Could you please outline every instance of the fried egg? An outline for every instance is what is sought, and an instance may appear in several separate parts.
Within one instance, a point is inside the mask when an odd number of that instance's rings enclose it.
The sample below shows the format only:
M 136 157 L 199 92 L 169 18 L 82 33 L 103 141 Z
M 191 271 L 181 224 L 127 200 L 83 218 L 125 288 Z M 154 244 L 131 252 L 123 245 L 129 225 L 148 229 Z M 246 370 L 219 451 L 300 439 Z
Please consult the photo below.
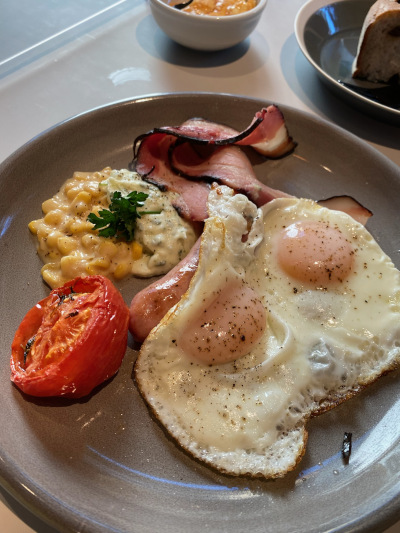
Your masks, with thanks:
M 307 439 L 306 422 L 310 417 L 333 407 L 376 379 L 383 373 L 396 367 L 400 360 L 400 273 L 366 229 L 347 214 L 325 208 L 308 199 L 283 198 L 274 200 L 259 209 L 244 196 L 222 186 L 210 192 L 209 213 L 202 238 L 199 265 L 188 291 L 150 334 L 142 346 L 135 369 L 139 389 L 157 418 L 182 447 L 196 458 L 224 473 L 269 478 L 281 477 L 297 465 L 304 453 Z

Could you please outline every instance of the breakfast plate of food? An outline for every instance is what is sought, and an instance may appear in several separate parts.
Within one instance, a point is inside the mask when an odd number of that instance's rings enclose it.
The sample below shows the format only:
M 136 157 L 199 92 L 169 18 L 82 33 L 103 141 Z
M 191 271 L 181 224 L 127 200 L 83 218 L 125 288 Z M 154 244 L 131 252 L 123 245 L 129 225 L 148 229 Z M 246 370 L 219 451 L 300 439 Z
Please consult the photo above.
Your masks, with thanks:
M 251 531 L 302 532 L 377 530 L 390 526 L 400 515 L 398 366 L 400 359 L 400 239 L 397 231 L 400 169 L 370 146 L 338 127 L 294 109 L 269 102 L 227 94 L 183 93 L 151 95 L 94 109 L 63 122 L 33 139 L 4 161 L 0 168 L 2 302 L 7 311 L 1 332 L 1 484 L 22 503 L 58 530 L 113 531 Z
M 397 1 L 389 0 L 339 0 L 335 2 L 324 0 L 309 0 L 298 12 L 295 22 L 295 35 L 301 51 L 313 67 L 324 84 L 339 96 L 361 110 L 379 119 L 396 125 L 400 124 L 400 87 L 399 82 L 400 70 L 398 29 L 400 17 L 400 7 Z

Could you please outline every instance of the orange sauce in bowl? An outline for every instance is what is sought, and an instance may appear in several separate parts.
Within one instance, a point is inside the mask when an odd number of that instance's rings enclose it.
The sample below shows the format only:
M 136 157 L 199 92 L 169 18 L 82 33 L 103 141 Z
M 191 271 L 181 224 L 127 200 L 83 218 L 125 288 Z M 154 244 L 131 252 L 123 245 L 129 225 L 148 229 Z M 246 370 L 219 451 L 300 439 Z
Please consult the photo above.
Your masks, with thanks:
M 248 11 L 257 5 L 257 0 L 193 0 L 192 3 L 185 7 L 182 11 L 201 15 L 224 16 L 238 14 Z M 168 0 L 169 5 L 173 6 L 183 0 Z

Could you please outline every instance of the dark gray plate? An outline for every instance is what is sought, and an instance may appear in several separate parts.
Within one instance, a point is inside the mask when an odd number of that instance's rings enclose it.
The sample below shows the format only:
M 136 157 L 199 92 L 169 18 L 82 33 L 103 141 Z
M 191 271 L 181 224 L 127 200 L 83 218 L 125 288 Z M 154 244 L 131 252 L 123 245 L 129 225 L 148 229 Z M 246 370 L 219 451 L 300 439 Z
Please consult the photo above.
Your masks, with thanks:
M 385 95 L 379 90 L 387 86 L 352 79 L 352 65 L 357 52 L 357 46 L 362 25 L 366 15 L 374 0 L 342 0 L 332 3 L 327 0 L 310 0 L 298 12 L 295 22 L 295 33 L 300 48 L 323 82 L 332 90 L 351 104 L 356 106 L 361 110 L 379 119 L 400 125 L 399 93 L 393 107 L 388 105 L 389 100 L 385 100 Z M 339 82 L 351 83 L 354 87 L 345 86 Z M 400 93 L 400 85 L 396 92 Z
M 40 202 L 54 194 L 74 170 L 97 170 L 105 166 L 126 167 L 130 160 L 133 137 L 157 125 L 177 124 L 189 117 L 202 116 L 242 129 L 266 102 L 226 95 L 200 94 L 155 95 L 96 109 L 65 122 L 40 135 L 12 155 L 0 166 L 0 233 L 2 326 L 0 330 L 1 365 L 0 370 L 0 472 L 2 484 L 26 506 L 63 531 L 108 532 L 149 532 L 162 531 L 178 533 L 231 532 L 268 532 L 379 531 L 400 518 L 400 453 L 398 423 L 400 412 L 397 373 L 384 377 L 360 396 L 311 422 L 307 452 L 299 467 L 285 478 L 273 482 L 231 478 L 215 472 L 187 456 L 169 438 L 149 414 L 131 377 L 136 351 L 130 346 L 117 377 L 82 402 L 27 399 L 9 382 L 9 348 L 16 328 L 26 311 L 48 292 L 39 275 L 40 263 L 26 223 L 41 215 Z M 383 248 L 400 267 L 398 220 L 400 189 L 400 169 L 363 142 L 339 128 L 295 110 L 281 106 L 289 128 L 298 145 L 294 153 L 278 161 L 254 161 L 259 178 L 287 192 L 316 199 L 339 194 L 351 194 L 375 213 L 368 226 Z M 343 465 L 340 452 L 344 431 L 353 432 L 353 450 L 349 465 Z M 147 282 L 130 279 L 119 286 L 127 302 Z

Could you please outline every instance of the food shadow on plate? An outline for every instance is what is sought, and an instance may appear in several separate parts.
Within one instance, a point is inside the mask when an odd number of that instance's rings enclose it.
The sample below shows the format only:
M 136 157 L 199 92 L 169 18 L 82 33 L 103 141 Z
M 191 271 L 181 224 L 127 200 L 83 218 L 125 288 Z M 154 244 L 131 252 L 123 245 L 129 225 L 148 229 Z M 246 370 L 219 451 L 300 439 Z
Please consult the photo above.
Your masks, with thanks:
M 117 374 L 115 374 L 102 383 L 98 385 L 88 394 L 80 398 L 71 398 L 63 396 L 45 397 L 31 396 L 18 389 L 19 388 L 12 383 L 12 389 L 16 392 L 14 393 L 20 395 L 24 402 L 47 408 L 67 407 L 71 405 L 88 403 L 93 397 L 110 384 L 115 378 Z

